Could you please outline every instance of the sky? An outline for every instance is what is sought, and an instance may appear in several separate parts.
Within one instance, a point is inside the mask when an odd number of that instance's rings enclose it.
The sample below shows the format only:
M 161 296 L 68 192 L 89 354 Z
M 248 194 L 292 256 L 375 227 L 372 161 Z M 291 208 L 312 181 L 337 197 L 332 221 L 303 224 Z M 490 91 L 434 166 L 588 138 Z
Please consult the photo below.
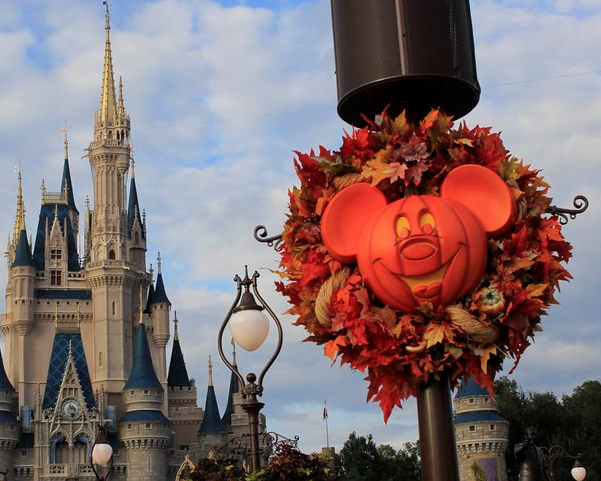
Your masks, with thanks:
M 329 442 L 339 450 L 352 430 L 396 447 L 418 438 L 415 401 L 409 400 L 384 424 L 378 405 L 365 402 L 367 387 L 362 374 L 331 363 L 314 344 L 301 342 L 307 334 L 284 313 L 289 306 L 273 287 L 279 254 L 252 238 L 253 226 L 264 223 L 271 235 L 281 232 L 287 206 L 287 191 L 297 182 L 292 163 L 295 151 L 307 151 L 320 145 L 336 150 L 348 125 L 338 118 L 330 8 L 328 0 L 160 0 L 113 0 L 111 7 L 111 36 L 115 75 L 123 77 L 125 105 L 131 116 L 138 197 L 148 219 L 148 262 L 155 263 L 160 250 L 167 293 L 180 321 L 180 340 L 190 376 L 197 380 L 200 407 L 205 405 L 208 355 L 213 355 L 215 386 L 221 409 L 225 409 L 229 372 L 217 357 L 217 332 L 235 296 L 234 274 L 243 274 L 245 264 L 260 273 L 259 289 L 284 324 L 285 346 L 263 382 L 268 428 L 289 437 L 299 435 L 302 450 L 318 450 L 327 443 L 322 411 L 326 399 L 329 412 Z M 556 205 L 569 207 L 575 194 L 587 195 L 590 209 L 564 227 L 564 234 L 574 247 L 574 256 L 568 265 L 574 281 L 564 284 L 535 341 L 512 376 L 524 389 L 569 395 L 583 381 L 600 378 L 601 338 L 598 309 L 601 262 L 597 239 L 601 231 L 601 155 L 599 147 L 601 108 L 601 4 L 596 0 L 473 0 L 471 4 L 479 82 L 483 85 L 480 104 L 464 119 L 469 126 L 492 126 L 515 156 L 543 171 Z M 86 195 L 93 199 L 91 172 L 84 150 L 92 138 L 94 113 L 99 102 L 104 41 L 104 12 L 101 0 L 0 0 L 0 203 L 0 232 L 13 232 L 16 192 L 15 164 L 21 163 L 28 232 L 34 232 L 39 211 L 41 178 L 50 191 L 59 191 L 63 160 L 63 139 L 60 128 L 69 127 L 70 164 L 77 207 L 83 213 Z M 251 355 L 239 354 L 239 367 L 247 372 L 258 369 L 272 355 L 273 331 L 264 347 Z M 7 269 L 1 268 L 0 284 L 5 285 Z

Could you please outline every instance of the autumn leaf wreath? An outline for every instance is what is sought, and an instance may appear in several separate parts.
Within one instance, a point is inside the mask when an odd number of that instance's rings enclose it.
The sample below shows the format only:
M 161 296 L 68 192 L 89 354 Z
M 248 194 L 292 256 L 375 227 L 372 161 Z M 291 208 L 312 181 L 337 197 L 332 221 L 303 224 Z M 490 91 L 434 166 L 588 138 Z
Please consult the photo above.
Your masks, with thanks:
M 362 372 L 367 371 L 368 399 L 379 402 L 386 421 L 395 405 L 401 408 L 401 401 L 417 393 L 420 383 L 436 379 L 445 371 L 454 385 L 462 378 L 471 377 L 491 391 L 494 385 L 493 376 L 501 369 L 504 358 L 513 358 L 515 365 L 540 329 L 541 317 L 549 305 L 555 302 L 554 293 L 560 282 L 571 278 L 562 264 L 571 257 L 571 246 L 563 237 L 558 219 L 545 213 L 551 201 L 547 185 L 539 172 L 509 154 L 497 133 L 492 133 L 490 128 L 467 128 L 464 123 L 455 129 L 451 118 L 434 109 L 417 124 L 409 123 L 403 114 L 393 119 L 384 112 L 366 127 L 345 135 L 339 151 L 331 152 L 320 146 L 319 152 L 296 153 L 295 166 L 301 184 L 289 191 L 289 210 L 283 233 L 278 288 L 293 306 L 288 312 L 298 317 L 295 323 L 310 332 L 307 339 L 323 346 L 327 356 Z M 331 198 L 346 186 L 362 182 L 377 187 L 389 202 L 415 195 L 440 195 L 441 184 L 451 171 L 464 164 L 476 164 L 495 172 L 508 186 L 518 210 L 511 228 L 487 241 L 487 259 L 484 275 L 476 287 L 449 305 L 422 304 L 411 312 L 391 308 L 376 298 L 367 285 L 355 262 L 342 263 L 330 255 L 322 239 L 320 221 Z

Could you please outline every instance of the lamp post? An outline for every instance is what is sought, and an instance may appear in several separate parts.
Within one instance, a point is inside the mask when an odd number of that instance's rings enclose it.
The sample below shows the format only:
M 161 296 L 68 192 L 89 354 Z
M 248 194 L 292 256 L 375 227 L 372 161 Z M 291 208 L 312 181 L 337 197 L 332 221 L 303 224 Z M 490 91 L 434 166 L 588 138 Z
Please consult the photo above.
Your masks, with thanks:
M 251 465 L 253 473 L 260 469 L 259 433 L 259 412 L 265 405 L 257 399 L 263 394 L 263 380 L 267 371 L 273 364 L 281 349 L 283 338 L 283 333 L 280 321 L 259 293 L 257 287 L 258 272 L 254 272 L 249 279 L 247 266 L 245 266 L 245 276 L 242 280 L 237 274 L 234 278 L 237 288 L 237 294 L 228 313 L 221 326 L 218 336 L 218 349 L 220 357 L 226 365 L 236 376 L 240 384 L 240 388 L 244 401 L 242 406 L 249 416 L 249 427 L 251 442 Z M 269 320 L 264 311 L 266 311 L 276 324 L 278 334 L 277 343 L 274 353 L 263 368 L 258 378 L 255 373 L 248 373 L 245 380 L 235 364 L 229 361 L 225 356 L 222 343 L 225 328 L 229 324 L 232 337 L 235 343 L 247 351 L 254 351 L 262 345 L 269 332 Z M 260 301 L 258 305 L 255 296 Z
M 99 425 L 97 435 L 92 448 L 90 464 L 93 471 L 98 481 L 107 481 L 113 469 L 113 450 L 107 439 L 105 427 L 103 425 Z M 104 476 L 100 475 L 95 466 L 105 468 L 106 473 Z
M 550 462 L 550 466 L 551 476 L 554 481 L 556 481 L 555 464 L 558 458 L 566 458 L 574 460 L 574 464 L 571 470 L 571 476 L 576 481 L 583 481 L 586 476 L 586 469 L 582 465 L 580 461 L 580 453 L 573 455 L 569 454 L 563 447 L 555 445 L 547 449 Z

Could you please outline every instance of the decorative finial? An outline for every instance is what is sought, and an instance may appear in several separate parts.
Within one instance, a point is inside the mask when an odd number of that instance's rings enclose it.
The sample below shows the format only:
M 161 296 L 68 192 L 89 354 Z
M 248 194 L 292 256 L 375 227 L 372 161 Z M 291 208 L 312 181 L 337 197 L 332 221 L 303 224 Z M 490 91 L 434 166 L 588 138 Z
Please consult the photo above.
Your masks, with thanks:
M 213 368 L 211 356 L 209 354 L 208 369 L 208 386 L 213 386 L 212 370 Z
M 158 274 L 161 274 L 161 269 L 162 261 L 160 251 L 158 252 L 157 261 L 157 270 Z
M 133 147 L 134 146 L 130 145 L 130 169 L 131 169 L 130 173 L 130 177 L 131 179 L 135 179 L 135 161 L 133 155 Z
M 72 341 L 70 338 L 68 346 L 68 356 L 71 357 L 72 357 Z
M 44 178 L 42 178 L 41 183 L 41 188 L 42 196 L 44 196 L 46 192 L 45 182 Z
M 65 120 L 65 127 L 59 130 L 60 133 L 64 133 L 64 159 L 68 160 L 68 133 L 69 127 L 67 127 L 67 123 Z
M 90 200 L 88 195 L 87 194 L 85 200 L 86 210 L 89 210 L 90 204 Z
M 140 293 L 139 298 L 140 302 L 139 309 L 139 324 L 143 324 L 143 314 L 144 316 L 143 309 L 144 311 L 143 302 L 143 289 L 141 285 L 140 287 Z
M 153 265 L 151 262 L 149 269 L 149 271 L 151 279 L 151 283 L 155 282 L 154 281 L 154 274 Z
M 142 217 L 143 221 L 143 224 L 146 225 L 146 217 L 147 215 L 145 209 L 143 209 Z
M 178 312 L 174 311 L 174 341 L 177 340 L 179 340 L 178 329 L 178 324 L 177 313 Z
M 14 234 L 14 241 L 17 242 L 20 234 L 21 230 L 25 230 L 25 209 L 23 200 L 22 183 L 22 171 L 20 163 L 14 168 L 18 175 L 18 183 L 16 209 L 16 214 Z
M 107 33 L 107 36 L 110 29 L 110 19 L 109 4 L 108 0 L 104 0 L 103 3 L 105 7 L 105 29 Z

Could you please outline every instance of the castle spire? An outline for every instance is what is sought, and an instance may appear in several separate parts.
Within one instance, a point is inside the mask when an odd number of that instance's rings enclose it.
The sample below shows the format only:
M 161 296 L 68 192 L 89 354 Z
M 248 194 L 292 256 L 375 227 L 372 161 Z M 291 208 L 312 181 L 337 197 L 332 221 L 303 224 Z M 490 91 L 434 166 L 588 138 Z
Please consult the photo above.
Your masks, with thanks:
M 20 164 L 16 168 L 18 176 L 18 185 L 16 207 L 16 216 L 14 230 L 13 242 L 17 243 L 19 239 L 21 230 L 26 230 L 25 223 L 25 210 L 23 198 L 22 185 L 22 170 Z
M 117 106 L 115 92 L 110 35 L 110 17 L 108 0 L 103 2 L 105 6 L 105 29 L 106 33 L 105 46 L 104 64 L 101 95 L 100 108 L 99 112 L 101 125 L 106 127 L 113 124 L 117 116 Z
M 145 233 L 141 217 L 136 185 L 135 178 L 135 162 L 133 157 L 130 153 L 130 183 L 128 207 L 127 216 L 128 234 L 131 238 L 132 233 L 132 229 L 136 221 L 136 219 L 141 228 L 141 233 L 143 238 L 145 237 Z
M 227 405 L 222 418 L 222 424 L 231 426 L 231 417 L 234 411 L 234 395 L 240 391 L 239 382 L 237 376 L 232 372 L 231 374 L 228 395 L 228 400 Z M 232 337 L 233 365 L 237 367 L 236 352 L 235 343 Z
M 66 127 L 60 131 L 64 133 L 64 165 L 62 177 L 61 186 L 62 194 L 66 197 L 69 210 L 78 213 L 78 211 L 75 205 L 74 197 L 69 164 L 68 151 L 68 128 Z
M 164 303 L 171 304 L 167 296 L 164 285 L 161 269 L 162 259 L 159 251 L 157 259 L 158 264 L 156 286 L 153 295 L 152 303 L 155 304 L 160 303 Z
M 205 414 L 198 433 L 213 433 L 224 432 L 225 430 L 223 423 L 222 423 L 216 398 L 212 377 L 212 361 L 209 355 L 209 379 L 205 404 Z
M 175 311 L 174 326 L 174 337 L 167 381 L 169 387 L 180 387 L 184 386 L 189 387 L 191 386 L 184 360 L 179 340 L 178 329 L 178 323 L 177 314 Z

